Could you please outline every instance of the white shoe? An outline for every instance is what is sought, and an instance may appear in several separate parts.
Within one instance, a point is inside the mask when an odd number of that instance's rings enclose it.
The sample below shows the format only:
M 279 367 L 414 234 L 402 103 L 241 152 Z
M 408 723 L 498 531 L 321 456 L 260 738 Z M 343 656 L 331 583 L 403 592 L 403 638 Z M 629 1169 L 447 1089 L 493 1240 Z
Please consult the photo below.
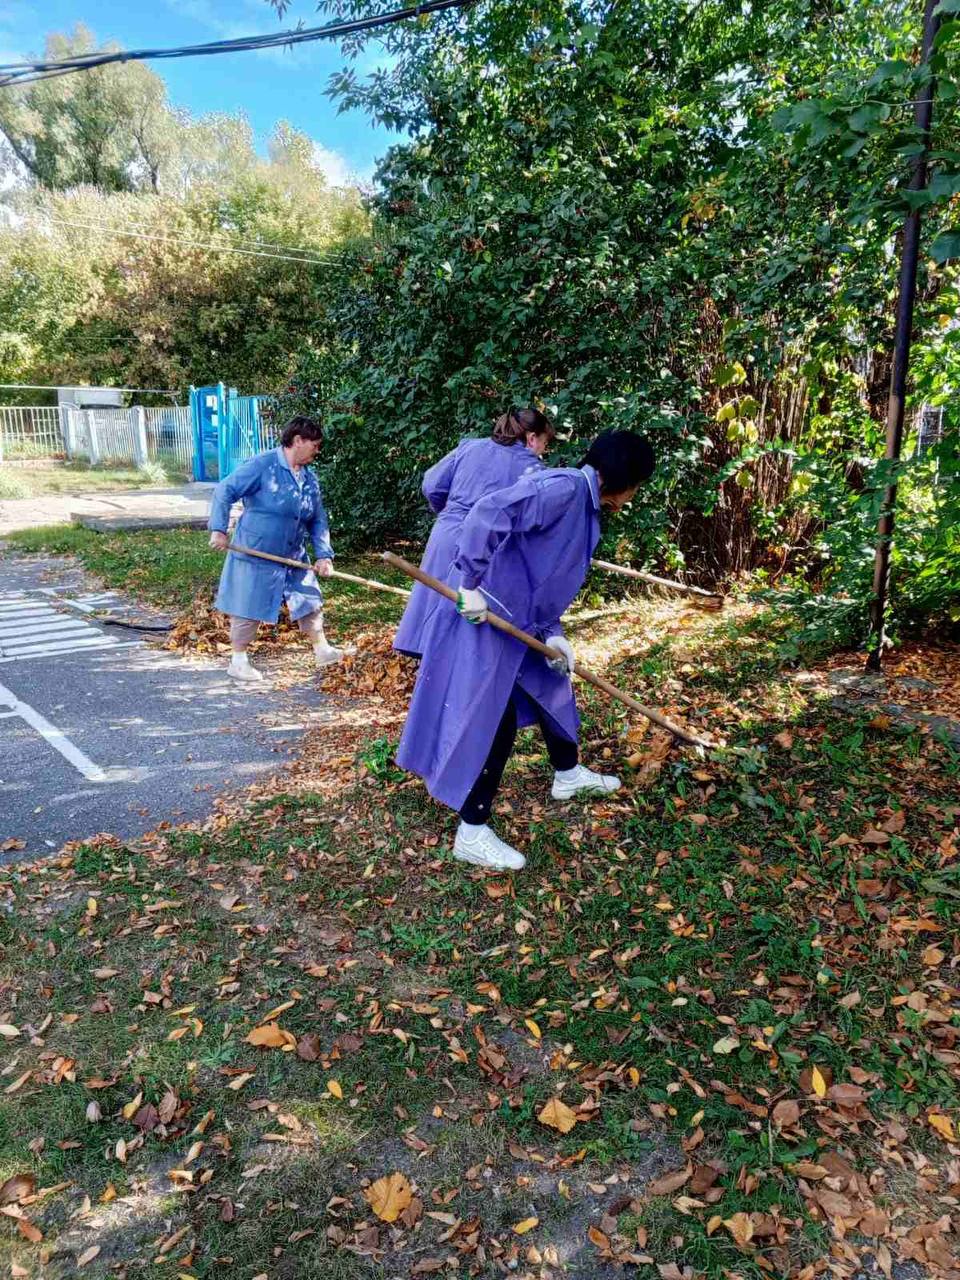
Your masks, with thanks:
M 477 866 L 498 870 L 520 870 L 526 865 L 524 856 L 503 841 L 486 825 L 481 826 L 476 834 L 472 838 L 464 835 L 462 824 L 456 834 L 453 851 L 454 858 Z
M 264 678 L 261 672 L 249 664 L 247 653 L 234 653 L 227 668 L 227 674 L 235 679 L 252 683 L 262 683 Z
M 556 800 L 567 800 L 580 793 L 609 794 L 618 791 L 621 785 L 619 777 L 609 775 L 603 775 L 589 769 L 579 763 L 574 770 L 565 771 L 565 776 L 555 773 L 551 791 L 552 798 Z
M 339 663 L 347 656 L 351 656 L 356 653 L 356 648 L 338 648 L 325 643 L 314 646 L 315 663 L 317 668 L 322 668 Z

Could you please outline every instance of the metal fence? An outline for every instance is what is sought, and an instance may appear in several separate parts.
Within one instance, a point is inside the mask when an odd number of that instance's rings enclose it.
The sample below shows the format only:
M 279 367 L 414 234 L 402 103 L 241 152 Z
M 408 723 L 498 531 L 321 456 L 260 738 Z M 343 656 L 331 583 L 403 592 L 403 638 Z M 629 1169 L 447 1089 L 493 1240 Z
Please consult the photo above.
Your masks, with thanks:
M 0 406 L 0 459 L 64 457 L 65 449 L 62 414 L 59 407 L 36 407 Z
M 161 463 L 167 470 L 192 475 L 194 444 L 193 430 L 189 405 L 166 408 L 153 408 L 144 410 L 148 459 Z

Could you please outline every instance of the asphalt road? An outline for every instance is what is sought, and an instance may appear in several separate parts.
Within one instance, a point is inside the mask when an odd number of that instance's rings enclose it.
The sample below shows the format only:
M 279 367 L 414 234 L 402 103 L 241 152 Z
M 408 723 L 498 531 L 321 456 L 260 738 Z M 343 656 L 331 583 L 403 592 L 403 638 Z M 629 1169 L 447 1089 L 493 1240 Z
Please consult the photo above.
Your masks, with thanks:
M 129 838 L 148 831 L 164 820 L 176 823 L 204 817 L 216 792 L 248 784 L 284 763 L 305 728 L 324 719 L 323 698 L 310 681 L 293 692 L 239 685 L 226 677 L 223 662 L 181 658 L 145 644 L 132 632 L 99 626 L 90 610 L 110 603 L 112 612 L 123 611 L 122 599 L 107 600 L 84 591 L 76 570 L 58 562 L 0 558 L 0 841 L 25 841 L 25 848 L 0 853 L 0 862 L 58 850 L 64 842 L 107 832 Z

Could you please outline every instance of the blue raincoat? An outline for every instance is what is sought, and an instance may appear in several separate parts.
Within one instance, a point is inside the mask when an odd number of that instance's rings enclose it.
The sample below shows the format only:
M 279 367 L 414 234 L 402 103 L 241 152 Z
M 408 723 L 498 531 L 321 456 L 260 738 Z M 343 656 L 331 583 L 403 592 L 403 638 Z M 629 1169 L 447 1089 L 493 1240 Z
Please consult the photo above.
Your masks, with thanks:
M 460 809 L 485 763 L 509 698 L 516 697 L 519 725 L 534 723 L 532 703 L 537 703 L 559 734 L 576 741 L 579 722 L 570 678 L 551 670 L 543 656 L 487 624 L 472 625 L 460 617 L 453 603 L 441 597 L 426 627 L 421 665 L 397 755 L 400 766 L 423 777 L 431 796 L 455 809 Z M 599 479 L 592 466 L 536 471 L 480 500 L 463 522 L 454 569 L 467 587 L 478 587 L 488 596 L 492 610 L 543 640 L 563 632 L 560 619 L 583 585 L 599 538 Z
M 208 527 L 211 531 L 227 532 L 231 505 L 241 500 L 244 508 L 234 532 L 234 541 L 250 548 L 303 561 L 307 559 L 306 540 L 311 539 L 315 559 L 332 559 L 334 554 L 329 539 L 328 522 L 316 476 L 307 466 L 296 475 L 288 463 L 282 446 L 249 459 L 217 485 L 213 495 Z M 275 623 L 285 599 L 292 619 L 302 618 L 322 608 L 323 599 L 314 571 L 299 570 L 238 554 L 226 554 L 215 603 L 217 609 L 234 616 Z
M 463 522 L 477 501 L 493 491 L 510 486 L 523 475 L 544 468 L 540 458 L 523 444 L 502 445 L 490 438 L 482 440 L 466 439 L 424 474 L 422 486 L 423 495 L 437 516 L 421 561 L 421 567 L 435 577 L 446 580 L 450 572 Z M 392 645 L 398 651 L 415 656 L 422 655 L 423 634 L 440 597 L 428 587 L 415 583 Z

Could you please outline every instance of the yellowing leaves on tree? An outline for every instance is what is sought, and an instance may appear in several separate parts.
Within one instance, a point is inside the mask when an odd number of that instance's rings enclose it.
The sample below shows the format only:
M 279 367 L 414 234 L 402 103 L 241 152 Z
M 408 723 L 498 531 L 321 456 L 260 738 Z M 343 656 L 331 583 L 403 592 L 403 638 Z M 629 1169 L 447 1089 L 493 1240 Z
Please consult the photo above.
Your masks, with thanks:
M 412 1190 L 409 1183 L 402 1173 L 395 1172 L 379 1179 L 363 1192 L 364 1196 L 374 1213 L 384 1222 L 394 1222 L 405 1209 L 411 1204 Z
M 537 1118 L 541 1124 L 555 1129 L 564 1134 L 568 1133 L 576 1124 L 577 1118 L 573 1110 L 558 1098 L 554 1097 L 549 1100 L 539 1113 Z

